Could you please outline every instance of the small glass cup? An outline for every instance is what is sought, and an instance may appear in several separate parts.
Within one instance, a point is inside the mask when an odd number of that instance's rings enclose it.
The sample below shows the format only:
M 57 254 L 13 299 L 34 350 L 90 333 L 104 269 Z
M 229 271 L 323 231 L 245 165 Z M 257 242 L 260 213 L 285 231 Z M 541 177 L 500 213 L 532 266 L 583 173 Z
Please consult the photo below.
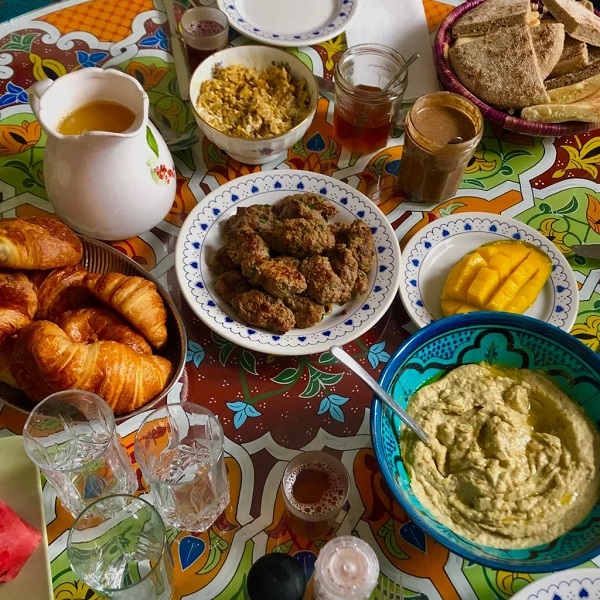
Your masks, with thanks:
M 229 488 L 224 460 L 224 437 L 222 427 L 213 413 L 203 407 L 190 403 L 177 403 L 163 406 L 148 415 L 137 432 L 134 441 L 135 455 L 149 488 L 152 500 L 167 524 L 176 528 L 194 532 L 201 532 L 208 529 L 229 504 Z
M 137 478 L 133 466 L 118 437 L 113 413 L 108 404 L 98 395 L 80 390 L 69 390 L 53 393 L 33 408 L 25 424 L 23 434 L 25 450 L 30 458 L 42 472 L 68 511 L 75 517 L 98 498 L 115 494 L 133 494 L 137 489 Z
M 483 118 L 479 109 L 470 101 L 462 96 L 446 91 L 428 94 L 419 98 L 413 105 L 406 116 L 405 139 L 398 175 L 398 182 L 401 188 L 415 200 L 421 202 L 441 202 L 455 196 L 465 171 L 481 139 L 483 132 Z
M 407 71 L 386 91 L 382 91 L 394 78 L 405 61 L 401 54 L 386 46 L 374 44 L 360 44 L 346 50 L 336 65 L 334 78 L 335 88 L 334 123 L 336 135 L 343 145 L 352 151 L 367 153 L 374 152 L 386 146 L 392 125 L 395 121 L 408 81 Z
M 340 460 L 323 451 L 308 451 L 300 454 L 290 461 L 285 470 L 282 479 L 282 491 L 290 530 L 298 536 L 307 539 L 318 539 L 329 533 L 348 498 L 350 478 L 347 469 Z
M 202 61 L 216 51 L 225 47 L 228 41 L 229 27 L 227 16 L 220 9 L 208 7 L 193 7 L 184 12 L 180 21 L 180 30 L 185 43 L 188 57 L 188 64 L 191 74 Z
M 144 499 L 127 495 L 118 495 L 100 499 L 86 508 L 79 516 L 70 530 L 67 542 L 67 553 L 70 565 L 76 576 L 94 590 L 114 600 L 171 600 L 173 590 L 173 562 L 164 524 L 156 510 Z

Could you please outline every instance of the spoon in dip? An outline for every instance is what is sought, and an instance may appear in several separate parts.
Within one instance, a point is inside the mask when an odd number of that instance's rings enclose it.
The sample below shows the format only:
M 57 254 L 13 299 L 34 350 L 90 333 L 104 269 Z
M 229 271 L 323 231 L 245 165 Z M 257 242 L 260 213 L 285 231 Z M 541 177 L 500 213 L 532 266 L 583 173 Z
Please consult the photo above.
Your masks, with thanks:
M 427 445 L 429 445 L 429 440 L 428 436 L 406 411 L 399 406 L 391 395 L 386 392 L 372 376 L 340 346 L 334 345 L 329 348 L 331 354 L 357 375 L 379 398 L 389 409 Z

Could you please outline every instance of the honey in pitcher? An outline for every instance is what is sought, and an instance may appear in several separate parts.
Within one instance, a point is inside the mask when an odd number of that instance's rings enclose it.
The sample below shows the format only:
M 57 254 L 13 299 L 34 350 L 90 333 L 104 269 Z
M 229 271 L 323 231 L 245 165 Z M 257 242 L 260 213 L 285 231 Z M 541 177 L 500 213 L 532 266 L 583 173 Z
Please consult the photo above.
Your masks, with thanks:
M 110 101 L 101 100 L 89 103 L 82 106 L 69 113 L 62 119 L 57 128 L 58 133 L 65 135 L 78 135 L 90 131 L 103 131 L 107 132 L 120 133 L 126 130 L 132 125 L 135 120 L 136 116 L 129 108 L 118 103 Z

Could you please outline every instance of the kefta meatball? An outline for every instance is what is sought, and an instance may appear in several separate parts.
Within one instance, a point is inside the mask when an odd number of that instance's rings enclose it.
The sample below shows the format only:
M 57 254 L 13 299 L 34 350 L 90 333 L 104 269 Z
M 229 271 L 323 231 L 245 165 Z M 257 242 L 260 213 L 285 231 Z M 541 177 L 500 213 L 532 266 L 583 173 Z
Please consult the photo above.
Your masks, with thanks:
M 270 239 L 270 245 L 273 250 L 282 253 L 288 253 L 294 256 L 302 257 L 320 254 L 332 248 L 335 243 L 335 238 L 329 229 L 326 222 L 321 219 L 313 219 L 297 218 L 275 222 Z
M 225 222 L 223 228 L 223 235 L 226 240 L 231 233 L 237 229 L 244 228 L 250 228 L 261 236 L 269 232 L 276 217 L 270 205 L 265 205 L 257 204 L 244 207 L 239 207 L 236 213 Z
M 258 234 L 248 227 L 243 227 L 231 231 L 226 241 L 225 248 L 228 256 L 235 265 L 240 265 L 244 262 L 259 262 L 269 258 L 269 248 L 264 240 Z
M 282 301 L 291 309 L 294 314 L 297 328 L 308 328 L 319 323 L 323 318 L 325 314 L 325 307 L 312 301 L 308 298 L 303 296 L 289 296 Z
M 293 312 L 279 299 L 274 298 L 266 293 L 257 289 L 252 289 L 238 295 L 233 298 L 231 303 L 240 318 L 250 325 L 271 330 L 278 333 L 284 333 L 295 327 L 295 318 Z
M 359 269 L 367 273 L 375 266 L 375 251 L 373 235 L 369 226 L 363 221 L 359 219 L 355 219 L 351 224 L 347 233 L 347 245 L 354 255 L 358 262 Z
M 236 265 L 230 258 L 227 251 L 227 247 L 223 246 L 209 255 L 207 261 L 208 266 L 215 275 L 219 275 L 228 271 L 234 270 L 236 269 Z
M 284 298 L 296 294 L 300 294 L 306 290 L 306 282 L 304 276 L 299 272 L 298 268 L 280 260 L 269 260 L 260 264 L 258 268 L 258 281 L 264 290 L 277 298 Z
M 280 218 L 290 218 L 284 217 L 282 213 L 289 209 L 290 205 L 300 202 L 307 206 L 308 208 L 319 212 L 323 219 L 327 221 L 332 217 L 338 213 L 337 209 L 334 204 L 322 196 L 311 193 L 300 193 L 287 196 L 273 206 L 273 212 Z
M 310 299 L 319 304 L 326 304 L 338 302 L 345 290 L 340 278 L 334 271 L 328 258 L 324 256 L 316 255 L 304 260 L 301 264 L 301 271 L 305 278 L 307 283 L 307 294 Z
M 230 303 L 234 297 L 242 293 L 251 289 L 251 285 L 247 278 L 239 271 L 226 271 L 218 276 L 215 282 L 215 289 L 220 296 L 227 302 Z

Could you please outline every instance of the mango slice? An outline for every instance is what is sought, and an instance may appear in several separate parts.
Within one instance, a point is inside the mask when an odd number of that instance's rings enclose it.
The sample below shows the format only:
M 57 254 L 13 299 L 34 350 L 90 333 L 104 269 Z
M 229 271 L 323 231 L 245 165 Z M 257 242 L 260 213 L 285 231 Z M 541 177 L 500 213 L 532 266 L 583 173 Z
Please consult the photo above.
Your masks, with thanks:
M 441 297 L 441 306 L 444 316 L 481 310 L 489 310 L 509 312 L 522 314 L 532 305 L 550 276 L 552 269 L 551 259 L 544 251 L 530 243 L 516 240 L 503 240 L 485 244 L 463 257 L 451 270 L 445 282 Z

